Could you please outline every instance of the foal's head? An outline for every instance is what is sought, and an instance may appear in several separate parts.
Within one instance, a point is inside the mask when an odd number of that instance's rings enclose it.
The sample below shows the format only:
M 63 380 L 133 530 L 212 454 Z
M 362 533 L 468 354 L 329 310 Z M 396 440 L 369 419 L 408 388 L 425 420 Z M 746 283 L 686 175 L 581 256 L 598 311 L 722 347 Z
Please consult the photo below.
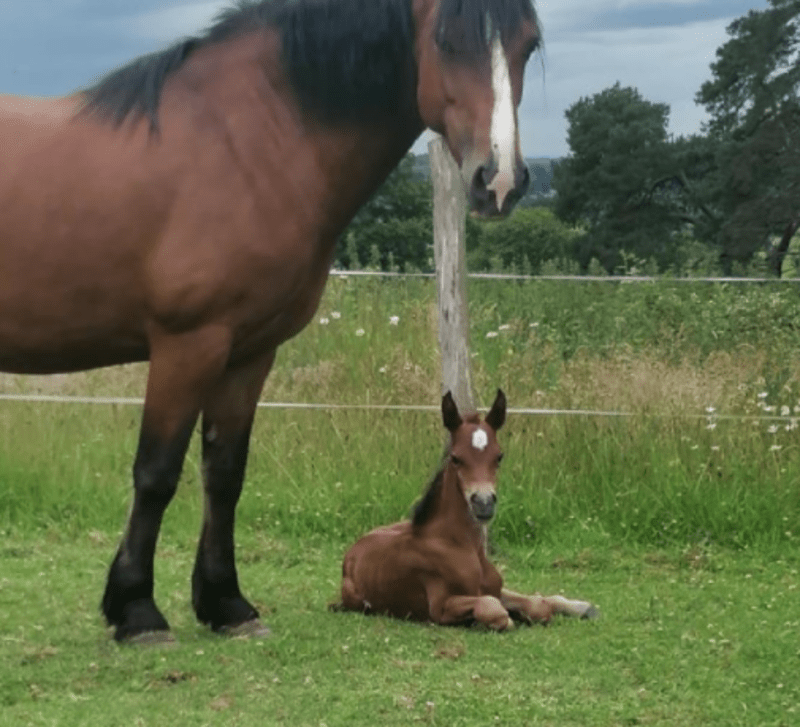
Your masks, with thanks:
M 496 438 L 496 433 L 504 423 L 506 412 L 506 400 L 503 392 L 498 390 L 496 398 L 483 422 L 477 414 L 462 418 L 449 391 L 442 399 L 442 411 L 444 426 L 452 433 L 448 454 L 449 459 L 444 468 L 455 474 L 458 485 L 473 517 L 478 523 L 487 524 L 494 516 L 496 501 L 496 475 L 503 455 Z
M 421 118 L 427 127 L 443 135 L 460 168 L 473 213 L 482 216 L 506 215 L 525 193 L 529 183 L 529 173 L 520 150 L 516 111 L 522 97 L 524 69 L 528 59 L 540 42 L 539 26 L 531 0 L 412 0 L 416 23 L 417 100 Z

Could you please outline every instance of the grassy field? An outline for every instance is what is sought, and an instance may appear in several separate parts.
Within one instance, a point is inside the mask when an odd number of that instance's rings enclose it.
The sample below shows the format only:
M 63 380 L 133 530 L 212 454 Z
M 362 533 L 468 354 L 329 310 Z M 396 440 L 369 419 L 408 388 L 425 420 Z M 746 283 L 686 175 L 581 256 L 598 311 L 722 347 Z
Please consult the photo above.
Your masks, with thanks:
M 130 470 L 137 434 L 138 406 L 0 402 L 0 724 L 67 725 L 389 725 L 426 724 L 459 725 L 793 725 L 800 721 L 798 586 L 800 515 L 800 309 L 793 286 L 563 284 L 474 281 L 470 287 L 475 387 L 486 402 L 501 385 L 513 407 L 602 409 L 629 412 L 627 417 L 511 415 L 500 437 L 507 454 L 500 480 L 500 513 L 493 529 L 495 558 L 515 590 L 559 592 L 595 601 L 604 613 L 598 623 L 567 622 L 500 635 L 328 613 L 324 605 L 336 598 L 341 554 L 360 532 L 404 516 L 438 461 L 444 432 L 435 412 L 261 410 L 257 418 L 247 485 L 240 507 L 238 548 L 242 583 L 276 633 L 264 642 L 233 642 L 214 637 L 195 624 L 189 606 L 188 584 L 200 514 L 197 449 L 188 457 L 180 490 L 165 519 L 156 569 L 156 594 L 181 643 L 167 652 L 120 648 L 108 639 L 97 610 L 101 589 L 130 501 Z M 435 404 L 439 399 L 433 287 L 429 280 L 332 280 L 315 323 L 283 349 L 264 395 L 267 400 L 340 403 Z M 134 366 L 65 377 L 0 377 L 0 392 L 140 396 L 145 370 Z

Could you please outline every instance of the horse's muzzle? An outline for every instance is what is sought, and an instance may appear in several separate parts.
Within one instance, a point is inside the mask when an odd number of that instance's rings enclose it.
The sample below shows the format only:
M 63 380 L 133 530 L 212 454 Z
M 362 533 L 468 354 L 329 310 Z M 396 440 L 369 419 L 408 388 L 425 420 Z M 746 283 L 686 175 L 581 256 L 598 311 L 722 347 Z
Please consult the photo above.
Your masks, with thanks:
M 469 502 L 474 517 L 480 522 L 488 522 L 494 517 L 497 498 L 493 492 L 484 493 L 477 492 L 470 495 Z
M 520 159 L 516 160 L 513 176 L 509 173 L 499 173 L 496 161 L 492 158 L 488 163 L 478 166 L 471 179 L 469 190 L 469 202 L 471 213 L 476 216 L 483 217 L 507 216 L 518 202 L 525 196 L 530 184 L 530 173 L 526 164 Z

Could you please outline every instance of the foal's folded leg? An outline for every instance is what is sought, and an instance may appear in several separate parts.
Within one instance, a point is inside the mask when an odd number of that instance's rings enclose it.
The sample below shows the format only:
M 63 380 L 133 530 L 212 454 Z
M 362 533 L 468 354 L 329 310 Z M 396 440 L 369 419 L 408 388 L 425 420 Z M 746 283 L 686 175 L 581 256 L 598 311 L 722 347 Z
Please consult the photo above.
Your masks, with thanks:
M 445 625 L 465 623 L 473 620 L 484 625 L 493 630 L 502 631 L 513 628 L 513 622 L 500 600 L 492 596 L 452 596 L 445 599 L 438 613 L 434 613 L 432 608 L 432 619 L 439 624 Z

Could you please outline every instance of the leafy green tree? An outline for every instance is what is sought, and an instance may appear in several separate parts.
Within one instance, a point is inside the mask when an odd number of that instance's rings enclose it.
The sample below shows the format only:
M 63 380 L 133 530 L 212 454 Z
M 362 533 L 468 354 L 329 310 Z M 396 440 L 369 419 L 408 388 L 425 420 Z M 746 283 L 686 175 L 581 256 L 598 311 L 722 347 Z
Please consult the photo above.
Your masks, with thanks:
M 378 267 L 383 270 L 400 269 L 428 270 L 432 265 L 432 201 L 430 181 L 416 174 L 413 154 L 409 154 L 401 162 L 375 194 L 359 212 L 341 238 L 335 257 L 335 264 L 346 269 L 355 269 L 366 265 Z
M 800 0 L 769 0 L 770 6 L 764 10 L 753 10 L 728 26 L 729 40 L 717 50 L 716 59 L 711 68 L 713 77 L 700 88 L 696 100 L 706 108 L 711 118 L 705 129 L 715 148 L 714 162 L 704 194 L 711 224 L 703 233 L 720 246 L 725 267 L 728 272 L 733 261 L 748 261 L 757 250 L 766 250 L 771 269 L 779 276 L 789 244 L 800 223 Z
M 508 218 L 498 222 L 485 223 L 479 226 L 477 234 L 471 234 L 468 225 L 467 244 L 468 263 L 471 270 L 490 270 L 498 268 L 535 274 L 540 272 L 542 264 L 547 261 L 556 261 L 560 263 L 571 258 L 576 239 L 581 234 L 558 219 L 551 210 L 541 207 L 520 208 Z
M 593 256 L 610 272 L 618 270 L 625 256 L 655 260 L 662 270 L 674 264 L 674 237 L 683 220 L 674 208 L 669 185 L 672 155 L 666 131 L 669 106 L 645 100 L 636 89 L 617 84 L 591 97 L 582 98 L 567 110 L 568 138 L 571 154 L 555 168 L 554 184 L 557 194 L 555 209 L 560 218 L 571 224 L 585 223 L 589 234 L 577 239 L 575 254 L 582 269 L 586 271 Z

